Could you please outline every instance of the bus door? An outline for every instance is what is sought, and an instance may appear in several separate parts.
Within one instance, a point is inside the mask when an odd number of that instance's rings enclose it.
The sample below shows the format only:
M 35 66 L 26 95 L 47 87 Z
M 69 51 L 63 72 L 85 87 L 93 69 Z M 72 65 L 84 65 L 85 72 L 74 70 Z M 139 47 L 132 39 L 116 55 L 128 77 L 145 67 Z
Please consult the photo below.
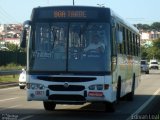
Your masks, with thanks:
M 114 18 L 113 19 L 111 34 L 112 37 L 111 38 L 112 54 L 111 62 L 112 66 L 112 70 L 113 78 L 112 76 L 113 82 L 114 83 L 116 83 L 117 79 L 118 81 L 117 76 L 117 48 L 116 33 L 116 24 Z

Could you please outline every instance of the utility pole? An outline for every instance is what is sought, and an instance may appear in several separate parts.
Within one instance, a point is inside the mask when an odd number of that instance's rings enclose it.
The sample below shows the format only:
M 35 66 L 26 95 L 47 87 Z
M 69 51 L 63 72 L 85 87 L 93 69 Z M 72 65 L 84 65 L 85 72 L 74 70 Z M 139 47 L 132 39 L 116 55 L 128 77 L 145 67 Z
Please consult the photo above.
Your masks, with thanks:
M 74 0 L 73 1 L 73 7 L 74 5 Z

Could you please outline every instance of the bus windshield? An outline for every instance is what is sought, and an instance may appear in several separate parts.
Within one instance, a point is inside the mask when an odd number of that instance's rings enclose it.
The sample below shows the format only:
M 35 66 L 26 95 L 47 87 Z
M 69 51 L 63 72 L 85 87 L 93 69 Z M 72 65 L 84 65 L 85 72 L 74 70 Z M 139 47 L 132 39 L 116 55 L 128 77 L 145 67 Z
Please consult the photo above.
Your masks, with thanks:
M 30 38 L 29 51 L 29 63 L 29 69 L 32 71 L 40 71 L 63 72 L 102 72 L 109 71 L 111 70 L 110 55 L 111 57 L 110 36 L 110 26 L 108 23 L 92 22 L 56 22 L 52 23 L 46 22 L 42 22 L 38 23 L 35 23 L 32 27 Z

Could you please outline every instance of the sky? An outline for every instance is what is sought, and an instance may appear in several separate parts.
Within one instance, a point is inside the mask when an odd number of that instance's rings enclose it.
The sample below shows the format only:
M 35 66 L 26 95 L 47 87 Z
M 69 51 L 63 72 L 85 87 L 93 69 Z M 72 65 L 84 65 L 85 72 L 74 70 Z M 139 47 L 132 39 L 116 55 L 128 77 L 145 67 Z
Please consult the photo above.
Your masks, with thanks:
M 76 6 L 77 5 L 94 6 L 98 6 L 98 4 L 102 6 L 108 7 L 112 9 L 114 11 L 120 16 L 132 24 L 138 24 L 136 23 L 147 24 L 151 24 L 154 22 L 160 22 L 160 0 L 74 0 Z M 48 6 L 69 5 L 73 5 L 73 0 L 0 0 L 0 24 L 3 24 L 22 23 L 26 20 L 29 20 L 31 15 L 31 12 L 34 7 L 43 6 Z

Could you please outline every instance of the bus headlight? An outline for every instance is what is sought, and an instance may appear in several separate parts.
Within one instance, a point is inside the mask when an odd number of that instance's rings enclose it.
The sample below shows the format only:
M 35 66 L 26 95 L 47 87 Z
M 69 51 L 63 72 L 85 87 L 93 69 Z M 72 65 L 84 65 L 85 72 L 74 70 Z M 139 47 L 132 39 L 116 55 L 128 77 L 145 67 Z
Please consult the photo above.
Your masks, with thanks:
M 27 83 L 27 87 L 28 89 L 37 90 L 37 89 L 41 90 L 45 88 L 46 87 L 42 84 L 34 83 Z
M 90 91 L 91 90 L 103 90 L 103 85 L 101 84 L 94 84 L 96 85 L 91 85 L 88 87 Z
M 95 90 L 96 86 L 95 85 L 91 85 L 90 87 L 89 85 L 89 90 Z
M 97 90 L 103 90 L 103 85 L 99 84 L 101 85 L 97 85 Z

